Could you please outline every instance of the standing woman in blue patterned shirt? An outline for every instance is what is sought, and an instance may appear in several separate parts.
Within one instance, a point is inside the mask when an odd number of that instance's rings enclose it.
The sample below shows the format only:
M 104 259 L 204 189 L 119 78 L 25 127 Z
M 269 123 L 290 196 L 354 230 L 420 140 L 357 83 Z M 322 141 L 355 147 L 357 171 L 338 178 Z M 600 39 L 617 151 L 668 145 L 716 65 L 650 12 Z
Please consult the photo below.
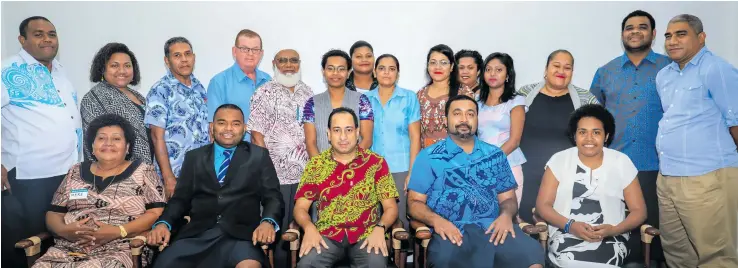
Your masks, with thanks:
M 415 157 L 420 150 L 420 106 L 416 94 L 409 90 L 397 86 L 397 81 L 399 77 L 399 62 L 396 57 L 390 54 L 380 55 L 375 64 L 374 74 L 378 81 L 378 87 L 364 94 L 370 99 L 374 114 L 373 142 L 371 149 L 386 159 L 395 182 L 396 187 L 400 192 L 399 217 L 405 229 L 409 228 L 406 213 L 407 196 L 405 191 L 409 176 Z
M 140 81 L 140 73 L 138 63 L 134 54 L 124 43 L 108 43 L 100 49 L 94 57 L 90 71 L 90 81 L 97 84 L 82 98 L 80 107 L 83 127 L 83 132 L 87 130 L 89 123 L 99 116 L 105 114 L 116 114 L 128 120 L 135 130 L 135 139 L 132 160 L 141 160 L 148 164 L 152 163 L 152 152 L 148 129 L 144 126 L 145 106 L 145 97 L 128 85 L 137 85 Z M 91 152 L 85 147 L 85 160 L 93 160 Z

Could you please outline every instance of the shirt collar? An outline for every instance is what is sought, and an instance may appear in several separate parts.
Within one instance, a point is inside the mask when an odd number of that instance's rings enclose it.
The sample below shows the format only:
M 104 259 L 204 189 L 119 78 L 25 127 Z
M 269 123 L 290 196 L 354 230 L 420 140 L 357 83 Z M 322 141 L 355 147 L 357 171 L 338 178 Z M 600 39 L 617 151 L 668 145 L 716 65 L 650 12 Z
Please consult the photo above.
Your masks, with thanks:
M 235 150 L 237 146 L 235 146 L 230 148 L 226 148 L 220 145 L 216 142 L 214 142 L 215 151 L 215 155 L 222 155 L 224 151 L 230 151 L 231 153 Z
M 689 64 L 697 66 L 700 62 L 703 57 L 706 53 L 711 53 L 707 48 L 706 46 L 703 46 L 700 50 L 688 63 L 689 66 Z M 667 67 L 671 69 L 676 71 L 680 71 L 680 69 L 679 65 L 676 61 L 672 61 Z M 686 69 L 686 64 L 685 67 Z
M 188 87 L 179 81 L 171 72 L 172 71 L 167 70 L 167 76 L 166 76 L 170 83 L 171 84 L 180 84 L 186 87 Z M 191 74 L 189 77 L 191 82 L 191 86 L 189 86 L 190 88 L 194 88 L 197 84 L 200 84 L 199 80 L 193 75 L 195 74 Z
M 390 100 L 395 98 L 396 97 L 404 97 L 408 96 L 408 93 L 402 88 L 396 85 L 390 98 Z M 379 88 L 378 86 L 371 89 L 367 93 L 363 93 L 369 97 L 375 98 L 375 99 L 379 100 Z
M 656 63 L 656 59 L 657 60 L 655 52 L 651 49 L 647 55 L 644 59 L 645 60 L 652 63 Z M 628 54 L 624 52 L 622 56 L 621 57 L 621 66 L 623 66 L 627 63 L 632 63 L 627 55 Z
M 358 146 L 358 144 L 357 143 L 356 157 L 349 163 L 353 163 L 360 160 L 365 158 L 366 150 Z M 332 147 L 323 152 L 323 156 L 326 160 L 334 162 L 338 164 L 342 164 L 334 159 L 333 156 L 332 151 L 333 153 L 333 149 Z
M 240 67 L 237 62 L 234 62 L 233 67 L 232 65 L 231 70 L 237 79 L 238 82 L 246 80 L 244 79 L 253 80 L 247 76 Z M 265 73 L 261 71 L 257 68 L 255 71 L 256 76 L 257 84 L 262 81 L 266 79 L 266 73 Z
M 462 148 L 456 144 L 450 136 L 447 136 L 445 139 L 446 150 L 449 154 L 454 155 L 464 152 Z M 474 135 L 474 146 L 472 152 L 473 153 L 479 150 L 480 149 L 479 144 L 478 136 Z
M 19 55 L 26 63 L 31 64 L 39 64 L 41 63 L 37 60 L 35 58 L 22 48 L 21 47 L 19 54 Z M 59 69 L 64 67 L 55 57 L 52 61 L 52 69 L 50 72 L 54 70 L 59 70 Z

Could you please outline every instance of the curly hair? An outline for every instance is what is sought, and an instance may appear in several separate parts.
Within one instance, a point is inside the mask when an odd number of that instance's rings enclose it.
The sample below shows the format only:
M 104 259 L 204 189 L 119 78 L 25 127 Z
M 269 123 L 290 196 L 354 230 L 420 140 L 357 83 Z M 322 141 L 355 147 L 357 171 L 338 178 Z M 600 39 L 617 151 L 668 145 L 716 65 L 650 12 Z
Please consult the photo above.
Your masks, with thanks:
M 94 57 L 92 63 L 90 70 L 90 81 L 94 83 L 101 82 L 103 79 L 107 63 L 114 53 L 124 53 L 130 56 L 133 67 L 133 78 L 130 84 L 133 85 L 137 85 L 140 81 L 140 74 L 138 62 L 134 54 L 125 44 L 119 43 L 108 43 L 99 50 Z
M 603 106 L 599 104 L 588 104 L 582 106 L 574 111 L 570 117 L 568 127 L 568 135 L 572 144 L 576 146 L 576 139 L 575 137 L 579 121 L 583 118 L 592 117 L 602 122 L 605 134 L 607 138 L 603 146 L 608 147 L 612 142 L 615 135 L 615 120 L 612 114 Z
M 135 130 L 128 120 L 117 114 L 103 114 L 94 119 L 89 125 L 85 133 L 85 145 L 89 152 L 93 152 L 92 147 L 98 132 L 101 128 L 113 126 L 118 126 L 123 130 L 125 142 L 128 144 L 128 151 L 125 157 L 126 160 L 130 160 L 133 155 L 133 150 L 135 143 Z M 97 162 L 97 158 L 93 154 L 91 158 Z

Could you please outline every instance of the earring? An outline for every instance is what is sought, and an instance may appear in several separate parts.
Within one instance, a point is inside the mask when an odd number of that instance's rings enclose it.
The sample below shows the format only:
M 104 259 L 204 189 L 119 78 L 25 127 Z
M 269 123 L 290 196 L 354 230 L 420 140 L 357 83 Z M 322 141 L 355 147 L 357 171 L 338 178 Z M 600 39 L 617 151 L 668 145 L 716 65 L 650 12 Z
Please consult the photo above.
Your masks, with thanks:
M 506 78 L 505 82 L 509 82 L 509 77 L 506 77 Z

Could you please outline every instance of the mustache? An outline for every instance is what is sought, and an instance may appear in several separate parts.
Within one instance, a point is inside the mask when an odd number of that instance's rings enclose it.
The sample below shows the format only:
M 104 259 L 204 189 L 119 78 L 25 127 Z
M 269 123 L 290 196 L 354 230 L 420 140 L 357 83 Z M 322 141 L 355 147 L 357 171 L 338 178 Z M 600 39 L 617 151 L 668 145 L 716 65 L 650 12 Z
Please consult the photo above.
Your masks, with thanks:
M 456 125 L 455 124 L 455 128 L 457 128 L 457 129 L 462 126 L 464 126 L 468 128 L 469 129 L 471 129 L 471 126 L 469 124 L 465 123 L 461 123 Z

